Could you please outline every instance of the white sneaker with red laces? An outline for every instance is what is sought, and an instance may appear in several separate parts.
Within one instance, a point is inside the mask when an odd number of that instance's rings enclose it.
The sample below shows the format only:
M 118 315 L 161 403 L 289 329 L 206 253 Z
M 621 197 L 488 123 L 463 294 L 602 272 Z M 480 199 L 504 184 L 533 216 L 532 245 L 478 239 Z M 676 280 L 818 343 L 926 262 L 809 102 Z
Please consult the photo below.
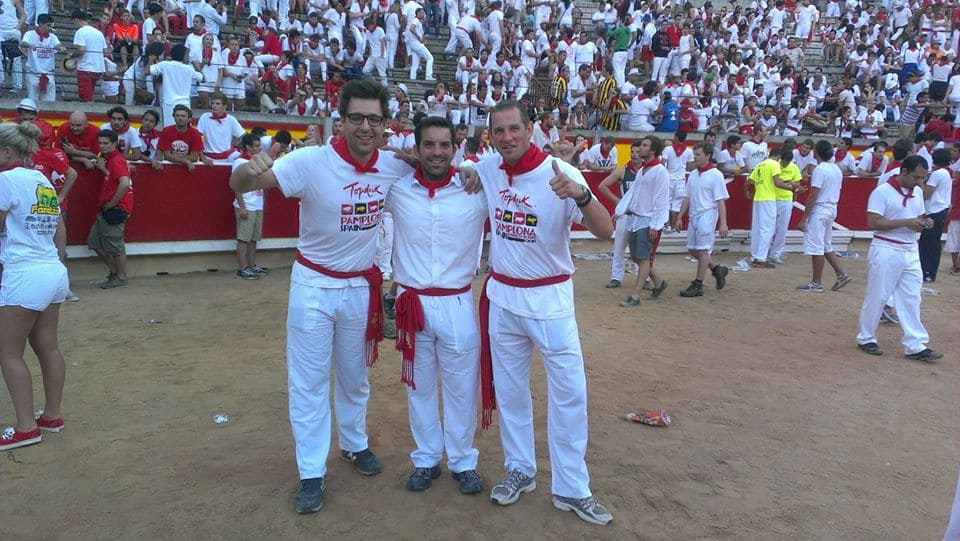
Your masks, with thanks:
M 29 432 L 22 432 L 11 426 L 6 428 L 0 436 L 0 451 L 2 451 L 39 443 L 42 437 L 41 431 L 39 427 Z

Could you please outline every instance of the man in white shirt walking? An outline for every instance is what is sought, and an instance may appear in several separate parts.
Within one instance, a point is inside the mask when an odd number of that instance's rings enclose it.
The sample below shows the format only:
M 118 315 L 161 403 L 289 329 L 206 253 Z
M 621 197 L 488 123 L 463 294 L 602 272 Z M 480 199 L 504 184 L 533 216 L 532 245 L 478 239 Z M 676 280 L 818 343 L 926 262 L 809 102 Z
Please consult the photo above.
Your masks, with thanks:
M 78 27 L 74 35 L 73 42 L 76 49 L 71 56 L 76 59 L 78 98 L 80 102 L 92 102 L 94 97 L 94 89 L 96 82 L 103 74 L 105 70 L 104 56 L 110 52 L 103 33 L 88 24 L 88 16 L 86 12 L 78 9 L 73 11 L 72 17 L 74 24 Z
M 426 48 L 423 25 L 422 23 L 425 17 L 425 13 L 421 7 L 416 10 L 416 15 L 413 20 L 409 21 L 404 36 L 408 54 L 412 56 L 412 61 L 410 67 L 410 79 L 415 81 L 421 60 L 425 61 L 426 65 L 425 70 L 425 79 L 428 81 L 435 81 L 433 70 L 434 59 L 432 53 Z

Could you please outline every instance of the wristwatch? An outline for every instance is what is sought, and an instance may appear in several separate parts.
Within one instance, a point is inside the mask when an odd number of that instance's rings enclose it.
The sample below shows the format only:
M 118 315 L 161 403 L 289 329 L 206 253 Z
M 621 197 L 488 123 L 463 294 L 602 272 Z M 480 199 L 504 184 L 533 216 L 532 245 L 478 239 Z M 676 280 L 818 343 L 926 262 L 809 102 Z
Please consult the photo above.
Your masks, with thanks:
M 593 197 L 592 192 L 587 187 L 583 186 L 583 195 L 579 198 L 574 200 L 578 208 L 582 208 L 588 205 L 592 201 Z

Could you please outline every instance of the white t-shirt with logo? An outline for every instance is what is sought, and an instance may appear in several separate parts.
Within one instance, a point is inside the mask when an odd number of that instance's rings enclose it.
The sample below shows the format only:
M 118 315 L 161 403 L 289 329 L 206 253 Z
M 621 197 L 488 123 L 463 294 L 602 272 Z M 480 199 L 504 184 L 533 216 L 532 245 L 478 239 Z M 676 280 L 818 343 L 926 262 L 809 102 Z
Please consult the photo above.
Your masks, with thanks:
M 45 39 L 41 39 L 38 33 L 34 30 L 30 30 L 24 34 L 22 41 L 30 45 L 30 50 L 28 54 L 28 71 L 32 74 L 54 74 L 56 70 L 56 52 L 61 43 L 57 36 L 52 33 Z
M 430 198 L 428 190 L 411 174 L 395 182 L 388 192 L 386 203 L 394 219 L 394 278 L 397 283 L 417 289 L 436 288 L 456 289 L 472 283 L 479 261 L 479 246 L 488 214 L 486 197 L 482 194 L 469 194 L 464 191 L 458 174 L 454 175 L 449 185 L 435 190 L 434 197 Z
M 412 168 L 389 152 L 376 152 L 375 173 L 358 173 L 354 165 L 339 157 L 332 144 L 321 147 L 308 147 L 288 154 L 274 162 L 272 169 L 285 196 L 300 199 L 299 237 L 296 246 L 306 259 L 335 271 L 350 272 L 368 270 L 373 264 L 376 253 L 376 239 L 387 192 L 397 179 L 411 173 Z M 295 282 L 314 287 L 367 287 L 367 282 L 362 277 L 343 280 L 329 277 L 296 264 L 291 279 Z
M 0 264 L 8 271 L 39 263 L 59 261 L 53 238 L 57 228 L 60 213 L 56 190 L 50 182 L 40 171 L 18 167 L 13 169 L 0 173 L 0 211 L 6 213 L 3 232 L 0 232 Z
M 137 130 L 129 127 L 123 132 L 116 132 L 118 136 L 118 147 L 125 156 L 129 150 L 135 149 L 146 150 L 146 146 Z M 112 125 L 108 122 L 101 125 L 101 130 L 109 130 L 113 131 Z
M 605 168 L 610 167 L 616 167 L 618 161 L 617 150 L 615 146 L 610 149 L 606 157 L 602 155 L 601 148 L 601 144 L 595 144 L 586 151 L 581 154 L 581 161 L 583 162 L 588 161 L 599 167 Z
M 572 274 L 575 270 L 570 253 L 570 225 L 582 221 L 583 215 L 572 199 L 559 199 L 545 180 L 554 177 L 552 162 L 556 161 L 564 174 L 584 186 L 588 186 L 581 173 L 575 167 L 555 158 L 548 158 L 530 172 L 513 176 L 512 185 L 508 183 L 507 174 L 499 168 L 503 161 L 502 156 L 497 155 L 473 165 L 482 182 L 488 205 L 491 224 L 490 265 L 496 272 L 511 277 L 525 280 Z M 529 288 L 512 287 L 492 279 L 487 284 L 488 297 L 492 303 L 518 316 L 533 319 L 556 319 L 574 316 L 573 287 L 572 280 L 552 285 Z
M 765 141 L 759 143 L 749 140 L 744 142 L 741 148 L 741 152 L 744 157 L 745 166 L 747 170 L 751 170 L 754 168 L 761 162 L 769 157 L 769 152 L 767 144 Z

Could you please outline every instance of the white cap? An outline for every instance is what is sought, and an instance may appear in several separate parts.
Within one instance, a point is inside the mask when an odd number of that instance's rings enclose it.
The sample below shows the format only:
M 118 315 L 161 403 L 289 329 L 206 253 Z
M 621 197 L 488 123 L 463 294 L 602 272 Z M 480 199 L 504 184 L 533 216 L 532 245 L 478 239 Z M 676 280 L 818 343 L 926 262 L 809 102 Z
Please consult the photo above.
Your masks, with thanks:
M 38 107 L 36 103 L 33 99 L 29 98 L 23 98 L 19 103 L 16 109 L 21 110 L 25 110 L 30 111 L 35 113 L 39 113 Z
M 406 87 L 408 86 L 403 83 L 398 83 L 397 88 L 401 90 L 405 95 L 409 95 L 408 88 Z
M 639 71 L 637 68 L 633 68 L 629 71 L 628 76 L 633 75 L 639 75 Z

